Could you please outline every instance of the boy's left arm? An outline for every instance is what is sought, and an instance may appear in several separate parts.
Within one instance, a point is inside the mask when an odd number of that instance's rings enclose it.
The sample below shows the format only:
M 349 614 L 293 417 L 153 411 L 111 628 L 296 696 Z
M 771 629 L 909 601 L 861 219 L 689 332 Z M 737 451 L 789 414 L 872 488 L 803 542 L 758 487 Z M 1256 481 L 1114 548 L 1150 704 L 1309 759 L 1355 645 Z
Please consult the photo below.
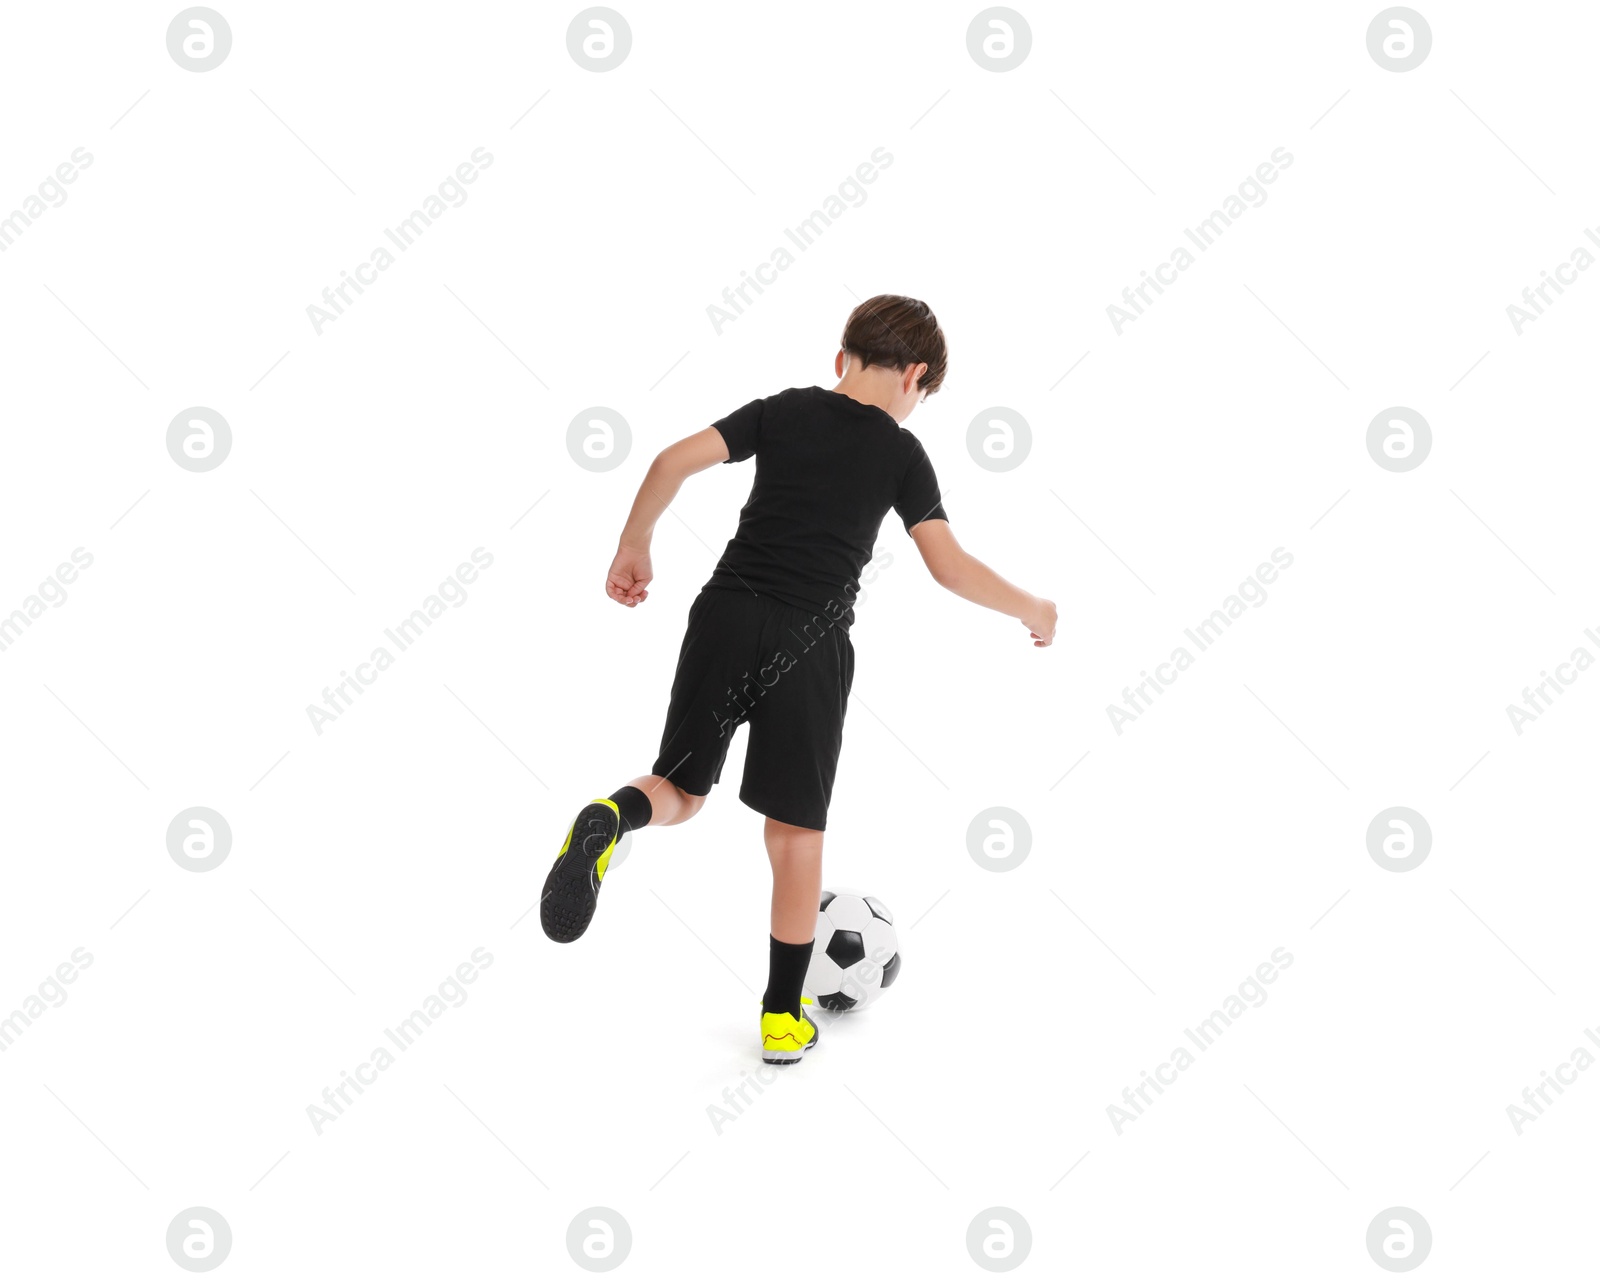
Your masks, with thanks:
M 909 533 L 936 582 L 961 598 L 1020 620 L 1028 628 L 1035 647 L 1048 647 L 1053 641 L 1057 624 L 1057 610 L 1054 602 L 1033 595 L 1007 581 L 987 565 L 963 550 L 944 519 L 927 519 L 911 527 Z
M 712 426 L 670 445 L 653 460 L 636 496 L 607 577 L 606 592 L 614 600 L 630 608 L 648 598 L 648 586 L 653 577 L 650 546 L 656 522 L 676 496 L 686 478 L 728 459 L 729 452 L 722 434 Z

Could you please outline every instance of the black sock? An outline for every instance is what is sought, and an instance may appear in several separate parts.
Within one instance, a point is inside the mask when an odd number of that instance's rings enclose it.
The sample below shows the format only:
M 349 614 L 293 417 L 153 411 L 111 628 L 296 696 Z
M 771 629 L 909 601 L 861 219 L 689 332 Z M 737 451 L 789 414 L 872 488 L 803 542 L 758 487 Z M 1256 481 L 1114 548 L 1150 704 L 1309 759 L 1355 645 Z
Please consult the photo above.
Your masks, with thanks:
M 801 991 L 813 949 L 813 940 L 802 944 L 790 944 L 770 936 L 769 982 L 762 1001 L 764 1012 L 786 1012 L 798 1018 L 801 1013 Z
M 653 815 L 653 808 L 648 796 L 641 790 L 630 785 L 622 787 L 608 798 L 617 805 L 620 818 L 619 837 L 631 830 L 648 826 Z

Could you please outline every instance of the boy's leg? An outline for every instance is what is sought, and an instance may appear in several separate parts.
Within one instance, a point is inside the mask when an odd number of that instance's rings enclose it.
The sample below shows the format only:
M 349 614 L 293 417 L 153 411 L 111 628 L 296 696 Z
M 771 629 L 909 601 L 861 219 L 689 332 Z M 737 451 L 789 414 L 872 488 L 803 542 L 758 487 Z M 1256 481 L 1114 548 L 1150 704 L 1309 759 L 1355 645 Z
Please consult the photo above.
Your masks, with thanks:
M 823 831 L 795 826 L 768 817 L 765 822 L 764 837 L 773 872 L 773 887 L 771 917 L 772 936 L 788 944 L 810 944 L 814 937 L 821 895 Z
M 793 826 L 768 817 L 765 824 L 765 840 L 773 872 L 769 980 L 763 999 L 763 1010 L 801 1016 L 801 992 L 811 955 L 821 893 L 823 831 Z
M 773 872 L 769 983 L 763 999 L 762 1032 L 763 1061 L 773 1065 L 796 1062 L 818 1042 L 818 1025 L 803 1011 L 802 989 L 812 952 L 821 894 L 821 860 L 823 840 L 853 668 L 853 653 L 846 633 L 790 608 L 771 609 L 763 630 L 763 652 L 775 655 L 761 673 L 765 692 L 750 714 L 751 733 L 740 794 L 742 801 L 766 816 L 765 837 Z
M 704 590 L 691 607 L 674 678 L 660 752 L 650 771 L 606 798 L 594 800 L 579 812 L 546 880 L 540 908 L 545 933 L 556 942 L 573 942 L 588 929 L 613 852 L 622 835 L 641 826 L 678 824 L 697 813 L 721 771 L 733 731 L 745 716 L 741 705 L 727 706 L 730 687 L 740 681 L 756 648 L 754 627 L 761 618 L 760 601 L 735 592 Z
M 651 774 L 636 778 L 610 797 L 623 809 L 621 817 L 628 830 L 647 825 L 672 825 L 680 823 L 695 815 L 708 797 L 687 792 L 666 778 Z M 631 789 L 644 801 L 643 821 L 635 821 L 635 814 L 639 811 L 637 798 L 623 794 Z
M 685 821 L 701 809 L 706 796 L 687 793 L 667 779 L 653 774 L 638 777 L 606 798 L 593 801 L 580 810 L 547 877 L 540 902 L 541 923 L 548 937 L 557 942 L 573 942 L 586 931 L 597 904 L 598 894 L 618 841 L 628 832 L 650 825 L 668 825 Z
M 763 1062 L 773 1065 L 791 1065 L 817 1044 L 818 1026 L 802 1009 L 802 990 L 811 955 L 821 893 L 822 831 L 788 824 L 769 817 L 765 825 L 765 838 L 773 873 L 769 977 L 763 1000 L 761 1028 Z

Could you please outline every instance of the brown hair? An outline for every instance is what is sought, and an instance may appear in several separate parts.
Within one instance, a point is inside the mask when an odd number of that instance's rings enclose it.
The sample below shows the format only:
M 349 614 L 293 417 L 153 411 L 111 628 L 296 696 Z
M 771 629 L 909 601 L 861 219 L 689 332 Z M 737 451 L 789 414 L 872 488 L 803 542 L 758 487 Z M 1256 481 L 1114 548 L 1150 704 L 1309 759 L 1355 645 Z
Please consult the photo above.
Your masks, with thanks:
M 928 369 L 917 385 L 928 395 L 935 393 L 944 381 L 948 360 L 945 338 L 932 309 L 922 301 L 898 295 L 878 295 L 862 303 L 851 312 L 839 343 L 846 354 L 859 359 L 864 368 L 877 365 L 902 371 L 925 362 Z

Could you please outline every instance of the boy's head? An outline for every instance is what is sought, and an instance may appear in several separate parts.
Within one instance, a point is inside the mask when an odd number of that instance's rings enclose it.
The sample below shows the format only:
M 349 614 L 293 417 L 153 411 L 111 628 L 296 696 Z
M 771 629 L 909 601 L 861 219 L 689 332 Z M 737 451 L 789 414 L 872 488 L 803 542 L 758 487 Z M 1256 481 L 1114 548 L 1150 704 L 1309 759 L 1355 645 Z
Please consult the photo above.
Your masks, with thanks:
M 937 391 L 945 378 L 948 356 L 945 339 L 935 315 L 924 301 L 896 295 L 878 295 L 860 304 L 849 316 L 841 338 L 840 370 L 846 360 L 863 370 L 876 366 L 909 376 L 905 388 L 911 406 Z

